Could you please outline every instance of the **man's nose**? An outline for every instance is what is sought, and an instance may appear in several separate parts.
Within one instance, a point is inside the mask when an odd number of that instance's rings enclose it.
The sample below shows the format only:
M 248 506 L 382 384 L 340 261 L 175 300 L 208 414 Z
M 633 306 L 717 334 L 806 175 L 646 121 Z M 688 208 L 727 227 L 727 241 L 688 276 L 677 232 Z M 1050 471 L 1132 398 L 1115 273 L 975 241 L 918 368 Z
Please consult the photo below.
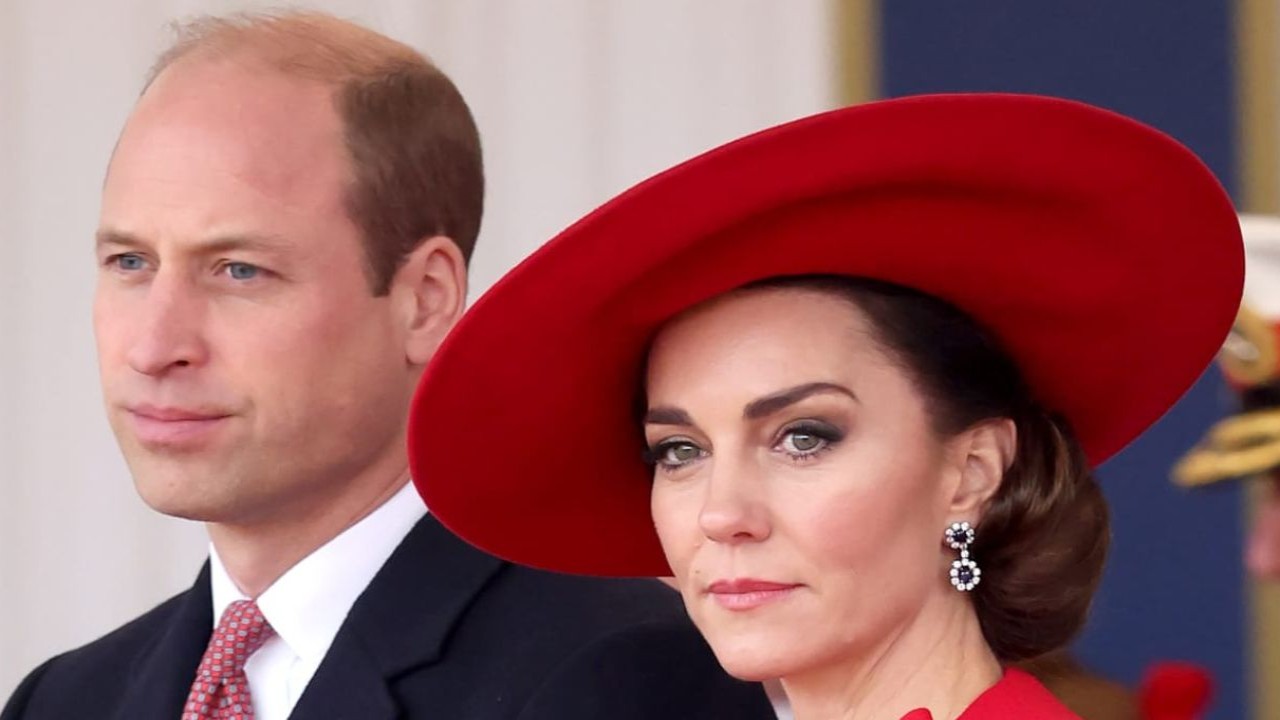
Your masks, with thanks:
M 176 273 L 159 272 L 147 288 L 145 298 L 139 307 L 131 345 L 127 357 L 129 365 L 137 372 L 151 376 L 159 376 L 178 368 L 203 364 L 207 358 L 208 349 L 203 337 L 204 303 L 194 285 Z M 129 318 L 117 318 L 118 323 L 130 323 Z

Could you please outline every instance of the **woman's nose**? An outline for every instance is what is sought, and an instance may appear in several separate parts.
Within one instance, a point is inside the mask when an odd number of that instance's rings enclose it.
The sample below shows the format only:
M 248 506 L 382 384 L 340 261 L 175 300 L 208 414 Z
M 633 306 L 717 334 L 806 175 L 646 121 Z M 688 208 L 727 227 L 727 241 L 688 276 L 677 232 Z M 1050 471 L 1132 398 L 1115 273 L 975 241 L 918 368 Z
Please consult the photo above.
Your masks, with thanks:
M 706 486 L 704 501 L 699 516 L 699 525 L 707 538 L 720 543 L 733 544 L 763 540 L 769 536 L 771 529 L 767 504 L 763 494 L 758 470 L 747 463 L 728 463 L 717 458 Z

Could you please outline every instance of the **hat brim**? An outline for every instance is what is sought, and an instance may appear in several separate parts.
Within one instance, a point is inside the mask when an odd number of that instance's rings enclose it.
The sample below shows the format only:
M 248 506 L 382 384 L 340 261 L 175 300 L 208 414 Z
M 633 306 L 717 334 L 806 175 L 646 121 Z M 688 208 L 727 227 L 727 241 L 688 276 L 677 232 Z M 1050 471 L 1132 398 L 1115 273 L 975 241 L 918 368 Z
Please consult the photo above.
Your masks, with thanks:
M 409 425 L 410 466 L 416 484 L 432 513 L 464 539 L 500 557 L 535 567 L 592 575 L 653 576 L 669 574 L 649 513 L 650 469 L 644 464 L 636 408 L 647 344 L 665 321 L 701 302 L 760 278 L 810 274 L 864 276 L 909 286 L 953 302 L 997 335 L 1016 359 L 1041 403 L 1068 418 L 1092 464 L 1102 463 L 1159 418 L 1192 384 L 1216 354 L 1238 308 L 1244 261 L 1234 208 L 1211 172 L 1188 150 L 1166 135 L 1122 116 L 1075 102 L 1037 96 L 974 94 L 911 97 L 837 110 L 765 130 L 698 156 L 635 186 L 568 228 L 495 284 L 462 319 L 435 356 L 414 397 Z

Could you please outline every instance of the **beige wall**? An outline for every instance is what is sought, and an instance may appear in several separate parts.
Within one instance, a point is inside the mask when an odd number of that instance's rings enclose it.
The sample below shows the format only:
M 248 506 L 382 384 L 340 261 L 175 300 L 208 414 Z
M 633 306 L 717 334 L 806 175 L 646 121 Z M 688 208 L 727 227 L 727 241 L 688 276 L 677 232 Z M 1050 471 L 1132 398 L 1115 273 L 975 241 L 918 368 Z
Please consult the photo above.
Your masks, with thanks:
M 99 185 L 110 148 L 162 37 L 164 22 L 187 14 L 260 4 L 190 0 L 0 0 L 0 255 L 7 271 L 0 285 L 0 649 L 0 700 L 6 699 L 24 672 L 50 654 L 88 641 L 188 584 L 205 552 L 201 527 L 155 516 L 138 501 L 100 410 L 89 317 L 93 267 L 91 248 Z M 625 186 L 684 157 L 745 132 L 831 106 L 836 96 L 830 10 L 825 0 L 335 0 L 311 5 L 357 19 L 426 51 L 451 73 L 473 105 L 484 138 L 490 182 L 489 205 L 473 275 L 478 289 L 485 286 L 551 234 Z

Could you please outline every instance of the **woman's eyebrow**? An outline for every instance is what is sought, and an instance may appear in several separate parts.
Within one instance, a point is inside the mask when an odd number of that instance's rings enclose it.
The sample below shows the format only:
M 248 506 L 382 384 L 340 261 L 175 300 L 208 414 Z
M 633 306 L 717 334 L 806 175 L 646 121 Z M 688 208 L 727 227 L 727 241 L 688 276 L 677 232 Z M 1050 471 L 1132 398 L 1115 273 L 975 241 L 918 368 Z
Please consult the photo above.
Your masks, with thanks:
M 681 409 L 672 407 L 655 407 L 648 410 L 645 415 L 643 420 L 644 424 L 673 425 L 678 425 L 689 426 L 693 425 L 693 421 L 687 412 Z
M 837 393 L 845 395 L 857 402 L 858 398 L 851 390 L 839 384 L 828 382 L 814 382 L 800 385 L 782 390 L 762 397 L 752 401 L 745 406 L 743 413 L 744 419 L 757 419 L 765 417 L 815 394 L 826 393 Z

